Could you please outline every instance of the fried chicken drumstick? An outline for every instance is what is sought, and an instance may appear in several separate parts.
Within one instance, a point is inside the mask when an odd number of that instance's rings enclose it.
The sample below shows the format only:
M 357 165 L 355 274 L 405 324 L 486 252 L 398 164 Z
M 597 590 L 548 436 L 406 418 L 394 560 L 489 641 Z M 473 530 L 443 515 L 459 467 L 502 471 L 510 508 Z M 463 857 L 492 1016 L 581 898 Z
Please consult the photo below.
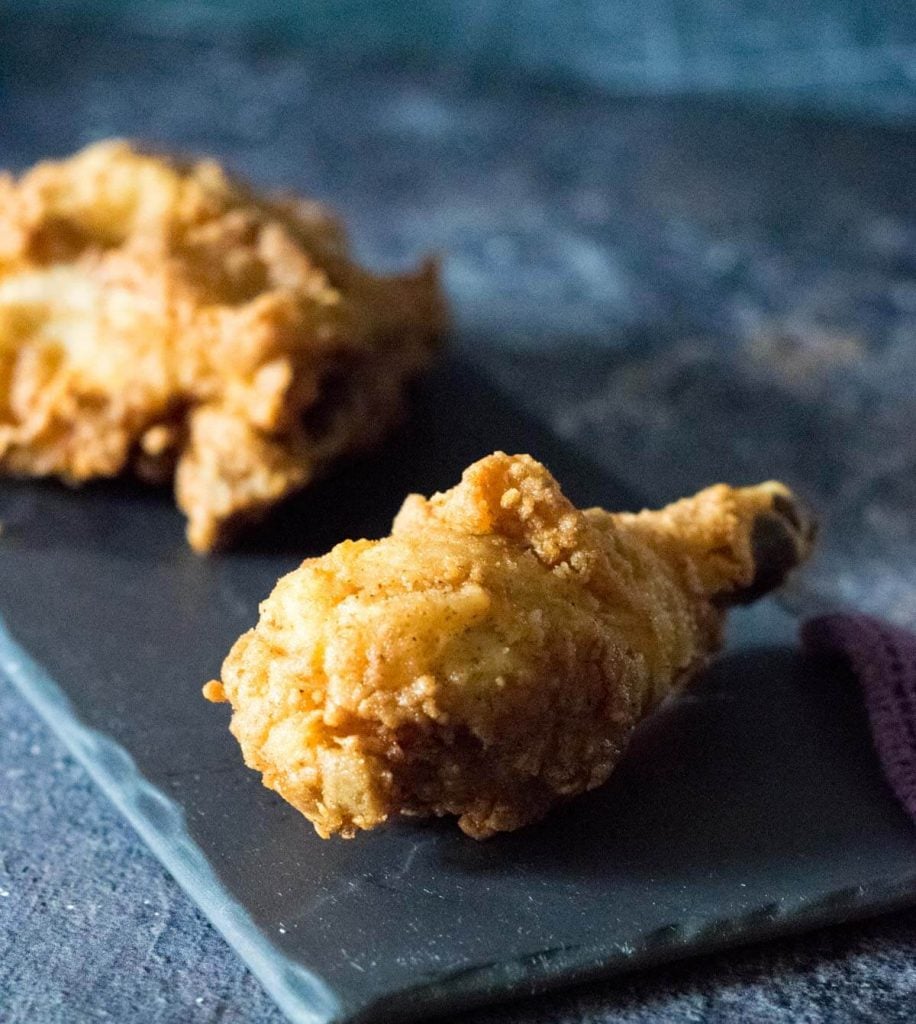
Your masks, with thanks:
M 377 442 L 401 413 L 405 387 L 432 359 L 443 327 L 443 307 L 434 265 L 400 278 L 374 277 L 351 261 L 338 221 L 317 205 L 288 197 L 260 196 L 207 160 L 188 164 L 140 152 L 123 141 L 94 144 L 66 161 L 41 163 L 17 180 L 0 174 L 0 473 L 60 477 L 72 483 L 129 472 L 156 482 L 174 481 L 177 502 L 188 518 L 188 540 L 201 552 L 227 543 L 238 527 L 305 485 L 335 457 Z
M 464 832 L 478 839 L 536 821 L 555 803 L 604 783 L 618 761 L 636 724 L 668 694 L 696 675 L 720 644 L 726 609 L 774 589 L 809 552 L 814 529 L 792 494 L 776 481 L 738 489 L 719 484 L 658 511 L 616 514 L 573 506 L 545 467 L 529 456 L 495 453 L 468 467 L 457 487 L 432 497 L 408 496 L 388 538 L 345 542 L 282 578 L 260 609 L 260 622 L 237 641 L 222 666 L 222 681 L 206 684 L 205 696 L 233 703 L 232 728 L 249 766 L 312 822 L 323 837 L 373 828 L 394 815 L 456 815 Z

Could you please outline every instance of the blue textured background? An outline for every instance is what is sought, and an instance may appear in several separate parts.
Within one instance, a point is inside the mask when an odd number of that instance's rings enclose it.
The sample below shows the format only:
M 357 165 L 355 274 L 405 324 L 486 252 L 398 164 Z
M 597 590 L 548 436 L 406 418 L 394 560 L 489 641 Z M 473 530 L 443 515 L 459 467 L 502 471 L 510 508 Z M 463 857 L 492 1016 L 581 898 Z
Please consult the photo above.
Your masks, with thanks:
M 418 0 L 385 4 L 370 0 L 272 0 L 268 3 L 252 0 L 6 0 L 5 6 L 34 18 L 36 13 L 59 20 L 96 21 L 150 34 L 293 41 L 321 52 L 329 61 L 384 57 L 405 63 L 447 66 L 454 72 L 481 76 L 531 74 L 559 84 L 582 83 L 619 93 L 741 95 L 779 104 L 902 121 L 916 116 L 916 5 L 898 0 L 735 0 Z

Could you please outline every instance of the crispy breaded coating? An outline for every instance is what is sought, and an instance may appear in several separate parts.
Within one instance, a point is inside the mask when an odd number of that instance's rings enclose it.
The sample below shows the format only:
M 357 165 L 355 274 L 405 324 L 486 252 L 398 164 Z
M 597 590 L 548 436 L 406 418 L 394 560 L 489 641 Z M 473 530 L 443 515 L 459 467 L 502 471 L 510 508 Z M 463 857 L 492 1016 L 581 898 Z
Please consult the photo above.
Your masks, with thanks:
M 622 514 L 574 508 L 545 467 L 530 457 L 496 453 L 470 466 L 456 488 L 430 498 L 408 496 L 388 538 L 346 542 L 283 577 L 261 607 L 260 622 L 237 641 L 205 696 L 233 703 L 232 728 L 249 766 L 311 821 L 321 836 L 373 828 L 394 815 L 456 815 L 464 832 L 479 839 L 538 820 L 554 803 L 604 783 L 619 759 L 638 720 L 698 671 L 720 644 L 726 607 L 776 586 L 809 552 L 813 529 L 789 491 L 777 482 L 737 490 L 720 484 L 657 512 Z
M 18 179 L 0 176 L 0 472 L 61 478 L 72 483 L 129 472 L 156 483 L 174 480 L 177 502 L 188 517 L 188 540 L 202 552 L 225 543 L 239 526 L 306 484 L 334 458 L 377 442 L 402 412 L 405 387 L 431 361 L 443 329 L 443 306 L 434 265 L 428 263 L 412 276 L 376 278 L 351 261 L 338 221 L 316 204 L 289 198 L 259 196 L 208 160 L 187 164 L 140 152 L 121 140 L 94 144 L 66 161 L 41 163 Z

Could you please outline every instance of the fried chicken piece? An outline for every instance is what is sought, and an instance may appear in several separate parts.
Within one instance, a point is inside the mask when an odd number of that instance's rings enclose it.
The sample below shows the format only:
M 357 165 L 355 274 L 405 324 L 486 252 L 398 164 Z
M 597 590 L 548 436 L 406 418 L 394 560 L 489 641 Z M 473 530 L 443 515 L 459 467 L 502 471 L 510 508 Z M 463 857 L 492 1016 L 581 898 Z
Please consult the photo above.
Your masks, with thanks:
M 753 599 L 776 586 L 809 552 L 814 530 L 792 494 L 776 481 L 738 490 L 719 484 L 661 510 L 629 514 L 574 508 L 545 467 L 529 456 L 495 453 L 468 467 L 456 488 L 430 498 L 408 496 L 388 538 L 346 542 L 283 577 L 260 609 L 260 622 L 237 641 L 222 666 L 222 681 L 206 684 L 205 697 L 233 703 L 232 728 L 249 766 L 263 773 L 263 781 L 298 809 L 323 837 L 374 828 L 393 815 L 456 815 L 463 831 L 478 839 L 537 820 L 555 803 L 602 784 L 617 764 L 638 721 L 699 671 L 719 645 L 727 606 Z
M 66 161 L 41 163 L 17 180 L 0 175 L 0 471 L 17 475 L 56 476 L 72 483 L 129 472 L 154 482 L 174 481 L 178 504 L 188 517 L 188 540 L 200 552 L 225 544 L 237 528 L 306 484 L 334 458 L 377 442 L 402 412 L 405 387 L 431 361 L 443 329 L 443 306 L 434 265 L 428 262 L 414 275 L 380 279 L 351 261 L 338 221 L 317 205 L 291 198 L 259 196 L 208 160 L 187 164 L 140 152 L 123 141 L 108 141 L 89 147 Z

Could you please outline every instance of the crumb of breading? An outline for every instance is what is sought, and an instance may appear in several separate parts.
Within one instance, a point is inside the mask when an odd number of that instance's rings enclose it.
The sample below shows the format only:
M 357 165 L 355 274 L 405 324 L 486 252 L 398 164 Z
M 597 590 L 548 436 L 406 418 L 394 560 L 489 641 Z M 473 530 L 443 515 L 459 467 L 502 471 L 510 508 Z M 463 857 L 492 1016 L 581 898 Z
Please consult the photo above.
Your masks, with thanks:
M 217 680 L 209 680 L 202 688 L 202 693 L 205 699 L 215 703 L 224 702 L 226 699 L 225 691 L 221 683 Z
M 408 276 L 385 278 L 370 274 L 352 262 L 339 224 L 323 207 L 294 198 L 258 195 L 208 159 L 188 164 L 139 151 L 122 140 L 93 145 L 65 161 L 40 163 L 17 180 L 0 175 L 0 471 L 17 475 L 57 476 L 71 483 L 128 472 L 153 482 L 174 482 L 178 504 L 188 517 L 188 539 L 202 552 L 224 544 L 245 524 L 309 481 L 337 456 L 375 444 L 402 414 L 406 387 L 433 359 L 443 328 L 443 304 L 433 263 Z
M 528 456 L 496 453 L 468 467 L 456 488 L 429 498 L 408 496 L 388 538 L 345 542 L 282 578 L 260 609 L 260 622 L 237 641 L 223 664 L 221 683 L 209 682 L 204 695 L 233 704 L 231 727 L 248 765 L 313 823 L 318 834 L 351 836 L 397 815 L 455 815 L 465 833 L 481 838 L 537 820 L 555 803 L 604 783 L 619 759 L 635 726 L 664 696 L 693 677 L 719 645 L 727 606 L 752 599 L 777 585 L 809 552 L 814 530 L 792 493 L 777 482 L 736 489 L 720 484 L 658 511 L 617 514 L 572 506 L 546 468 Z

